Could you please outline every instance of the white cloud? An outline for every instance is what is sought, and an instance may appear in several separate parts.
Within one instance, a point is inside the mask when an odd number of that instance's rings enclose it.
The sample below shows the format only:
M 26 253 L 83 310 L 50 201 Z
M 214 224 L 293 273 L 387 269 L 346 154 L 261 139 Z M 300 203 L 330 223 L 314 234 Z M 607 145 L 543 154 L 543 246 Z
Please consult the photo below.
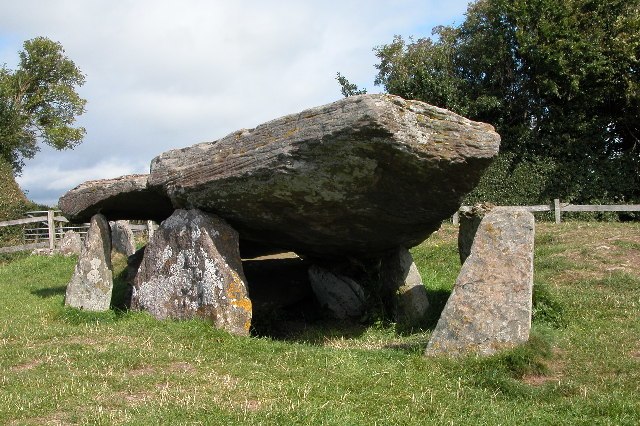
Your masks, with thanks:
M 0 0 L 3 12 L 0 16 L 0 63 L 13 64 L 24 40 L 42 35 L 61 42 L 70 58 L 87 74 L 87 82 L 80 92 L 88 101 L 87 112 L 79 122 L 88 129 L 85 142 L 73 151 L 59 152 L 46 148 L 27 164 L 20 182 L 31 198 L 41 202 L 53 200 L 82 180 L 109 177 L 146 170 L 151 158 L 165 150 L 219 138 L 237 129 L 253 127 L 264 121 L 341 98 L 334 74 L 339 71 L 358 84 L 377 91 L 373 85 L 375 57 L 371 48 L 391 41 L 393 34 L 427 36 L 432 26 L 461 21 L 468 1 L 410 0 L 382 1 L 349 0 L 324 2 L 263 0 L 216 1 L 198 0 L 129 0 L 125 1 L 87 0 L 12 1 Z

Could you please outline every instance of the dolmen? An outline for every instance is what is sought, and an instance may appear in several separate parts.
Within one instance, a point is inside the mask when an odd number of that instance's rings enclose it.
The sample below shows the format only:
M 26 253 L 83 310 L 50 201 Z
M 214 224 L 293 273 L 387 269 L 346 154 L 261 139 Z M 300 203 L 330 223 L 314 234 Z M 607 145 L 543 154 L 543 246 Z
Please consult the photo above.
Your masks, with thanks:
M 157 220 L 160 227 L 145 249 L 133 287 L 131 308 L 147 311 L 158 318 L 206 318 L 218 327 L 236 334 L 248 334 L 251 318 L 251 298 L 242 269 L 242 256 L 292 251 L 310 262 L 309 277 L 319 301 L 336 319 L 362 316 L 369 300 L 382 300 L 386 312 L 397 321 L 418 326 L 428 306 L 426 292 L 408 249 L 422 242 L 458 210 L 465 195 L 473 189 L 498 152 L 500 139 L 492 126 L 467 119 L 444 109 L 389 94 L 354 96 L 267 122 L 253 129 L 236 131 L 218 140 L 164 152 L 152 160 L 149 174 L 86 182 L 66 193 L 58 203 L 64 215 L 74 222 L 84 222 L 99 214 L 110 220 Z

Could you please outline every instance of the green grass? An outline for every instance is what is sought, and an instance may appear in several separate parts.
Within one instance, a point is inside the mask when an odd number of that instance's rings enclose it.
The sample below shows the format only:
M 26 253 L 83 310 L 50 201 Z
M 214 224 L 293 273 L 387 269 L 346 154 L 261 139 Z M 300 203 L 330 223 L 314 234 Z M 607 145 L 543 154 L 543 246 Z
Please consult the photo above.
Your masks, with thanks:
M 421 356 L 438 313 L 427 330 L 407 335 L 398 335 L 391 324 L 352 325 L 325 324 L 286 340 L 264 337 L 235 337 L 214 329 L 202 321 L 156 321 L 147 315 L 120 310 L 123 260 L 115 259 L 114 310 L 97 314 L 63 308 L 64 289 L 72 273 L 75 258 L 14 255 L 0 260 L 0 424 L 333 424 L 337 425 L 460 424 L 480 425 L 585 424 L 640 424 L 640 266 L 630 261 L 639 257 L 640 228 L 639 224 L 539 224 L 537 231 L 534 326 L 529 344 L 489 358 L 434 359 Z M 437 312 L 443 306 L 459 269 L 454 227 L 446 227 L 412 252 Z

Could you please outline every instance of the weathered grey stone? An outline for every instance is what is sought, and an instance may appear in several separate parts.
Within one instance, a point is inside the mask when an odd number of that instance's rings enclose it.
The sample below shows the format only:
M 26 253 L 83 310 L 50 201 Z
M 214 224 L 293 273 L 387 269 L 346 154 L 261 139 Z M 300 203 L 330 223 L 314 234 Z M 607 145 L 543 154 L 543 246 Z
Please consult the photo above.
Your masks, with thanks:
M 62 254 L 66 256 L 75 255 L 80 255 L 82 248 L 82 240 L 80 234 L 72 230 L 67 230 L 64 234 L 58 245 L 58 251 Z
M 469 256 L 463 265 L 451 295 L 443 311 L 426 349 L 426 355 L 453 355 L 473 353 L 481 355 L 490 355 L 501 349 L 514 346 L 528 340 L 531 322 L 533 275 L 534 221 L 532 213 L 520 209 L 495 208 L 485 215 L 478 228 Z
M 390 255 L 381 259 L 380 275 L 384 291 L 383 298 L 390 302 L 392 315 L 400 328 L 413 328 L 423 326 L 429 306 L 429 302 L 426 289 L 423 284 L 420 274 L 409 251 L 404 248 L 399 248 Z
M 135 278 L 131 305 L 132 309 L 147 311 L 159 319 L 184 319 L 198 317 L 210 320 L 214 326 L 234 334 L 247 335 L 251 324 L 252 310 L 238 248 L 238 234 L 220 218 L 197 210 L 176 210 L 169 218 L 163 221 L 146 248 L 142 262 Z
M 111 246 L 109 225 L 104 216 L 98 214 L 93 216 L 73 275 L 66 289 L 65 305 L 90 311 L 106 311 L 110 306 L 113 284 L 113 278 L 111 260 Z
M 491 204 L 477 204 L 469 210 L 461 211 L 459 213 L 459 221 L 458 244 L 459 255 L 462 265 L 471 252 L 471 249 L 477 229 L 481 221 L 488 212 L 492 210 L 495 206 Z
M 242 239 L 318 257 L 347 256 L 374 258 L 398 247 L 411 247 L 421 242 L 457 210 L 465 194 L 474 188 L 483 172 L 497 154 L 500 138 L 489 125 L 470 121 L 447 110 L 389 95 L 363 95 L 346 98 L 337 102 L 271 121 L 251 130 L 237 131 L 217 141 L 163 153 L 152 161 L 149 187 L 167 195 L 176 208 L 197 208 L 220 215 L 239 232 Z
M 110 223 L 111 227 L 112 249 L 119 253 L 129 256 L 136 252 L 135 238 L 128 221 L 126 220 L 120 220 Z
M 361 286 L 352 279 L 343 275 L 336 273 L 317 265 L 312 265 L 309 269 L 309 278 L 312 289 L 319 303 L 331 317 L 338 319 L 357 318 L 363 314 L 365 308 L 366 298 L 365 294 Z
M 151 220 L 161 221 L 168 217 L 173 211 L 170 201 L 164 194 L 153 191 L 147 188 L 148 175 L 129 175 L 116 178 L 85 182 L 63 195 L 59 201 L 59 206 L 64 216 L 74 222 L 86 222 L 93 214 L 101 213 L 110 220 L 129 219 Z

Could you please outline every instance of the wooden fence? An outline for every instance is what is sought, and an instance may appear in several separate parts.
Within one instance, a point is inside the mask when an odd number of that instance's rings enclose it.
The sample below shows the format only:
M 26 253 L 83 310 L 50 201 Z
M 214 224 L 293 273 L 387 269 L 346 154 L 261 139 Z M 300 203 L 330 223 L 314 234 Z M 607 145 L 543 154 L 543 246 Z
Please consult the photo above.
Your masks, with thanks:
M 23 244 L 7 247 L 0 247 L 0 253 L 7 253 L 45 248 L 52 250 L 56 248 L 56 242 L 62 238 L 65 232 L 72 230 L 79 233 L 84 240 L 89 224 L 83 224 L 76 226 L 70 226 L 68 221 L 65 217 L 61 216 L 59 211 L 50 210 L 48 211 L 35 211 L 26 213 L 26 218 L 0 222 L 0 228 L 10 226 L 24 226 L 23 233 Z M 157 227 L 152 221 L 148 221 L 146 225 L 130 224 L 130 227 L 134 233 L 148 232 L 150 236 Z
M 554 212 L 555 219 L 555 223 L 561 223 L 563 212 L 640 212 L 640 205 L 577 205 L 566 203 L 561 203 L 559 199 L 554 199 L 553 204 L 547 205 L 517 206 L 505 206 L 508 207 L 519 208 L 527 210 L 534 213 L 537 212 Z M 459 219 L 459 213 L 457 212 L 453 217 L 453 223 L 458 225 Z M 467 211 L 472 208 L 469 206 L 462 206 L 460 211 Z

